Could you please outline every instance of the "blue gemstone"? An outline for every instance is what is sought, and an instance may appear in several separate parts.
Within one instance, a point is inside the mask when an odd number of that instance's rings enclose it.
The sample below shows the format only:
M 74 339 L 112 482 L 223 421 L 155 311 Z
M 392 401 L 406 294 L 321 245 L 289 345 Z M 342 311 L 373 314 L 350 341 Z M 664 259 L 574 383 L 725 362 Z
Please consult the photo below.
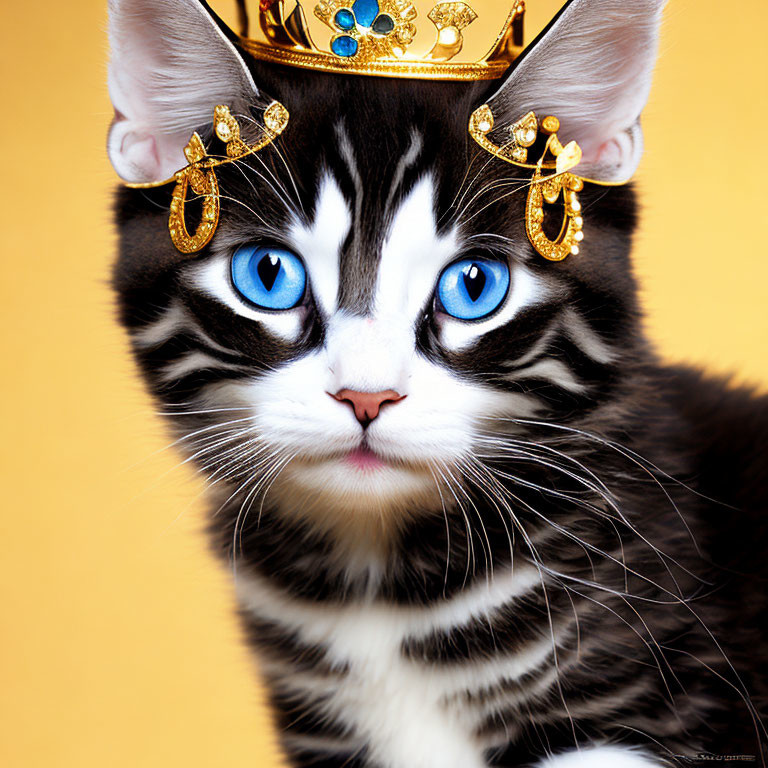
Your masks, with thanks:
M 341 8 L 335 15 L 334 20 L 337 27 L 342 30 L 348 31 L 354 28 L 355 24 L 355 17 L 352 12 L 352 11 L 346 8 Z
M 353 11 L 358 25 L 363 27 L 370 28 L 379 12 L 379 5 L 377 0 L 355 0 L 352 6 Z
M 376 33 L 382 35 L 386 35 L 393 31 L 395 24 L 391 16 L 384 14 L 380 14 L 373 23 L 372 30 Z
M 346 35 L 342 35 L 335 38 L 331 42 L 331 51 L 338 56 L 345 57 L 350 57 L 356 55 L 358 48 L 358 42 L 353 38 Z

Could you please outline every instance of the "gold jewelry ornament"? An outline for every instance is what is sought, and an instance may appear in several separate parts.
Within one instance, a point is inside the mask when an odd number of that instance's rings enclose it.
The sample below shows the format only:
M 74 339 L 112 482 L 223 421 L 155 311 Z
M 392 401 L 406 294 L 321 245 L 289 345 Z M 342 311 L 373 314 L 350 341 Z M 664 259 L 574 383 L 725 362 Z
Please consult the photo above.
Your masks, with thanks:
M 328 72 L 419 79 L 469 81 L 499 78 L 523 49 L 524 0 L 512 0 L 510 4 L 487 0 L 472 0 L 472 6 L 466 2 L 436 2 L 432 0 L 305 0 L 310 3 L 305 9 L 302 0 L 239 0 L 241 27 L 240 45 L 255 58 L 276 63 Z M 248 18 L 258 19 L 258 25 L 249 28 Z
M 197 252 L 209 243 L 218 225 L 220 210 L 219 189 L 215 171 L 211 168 L 205 168 L 202 164 L 206 157 L 205 147 L 199 135 L 194 133 L 184 151 L 190 165 L 176 175 L 177 182 L 173 192 L 169 220 L 169 230 L 172 242 L 181 253 L 189 254 Z M 185 203 L 189 186 L 195 194 L 203 197 L 203 210 L 201 220 L 194 234 L 190 235 L 187 229 L 185 219 Z
M 271 144 L 285 130 L 290 114 L 280 102 L 273 102 L 264 110 L 262 135 L 253 146 L 242 141 L 239 124 L 226 105 L 215 106 L 213 125 L 215 134 L 225 145 L 226 155 L 222 157 L 208 155 L 203 140 L 197 132 L 193 134 L 184 150 L 188 165 L 169 178 L 161 181 L 146 183 L 126 183 L 129 188 L 153 188 L 175 182 L 176 186 L 173 191 L 168 225 L 172 242 L 179 251 L 185 254 L 197 253 L 209 243 L 217 229 L 220 212 L 219 186 L 215 171 L 216 167 L 241 160 Z M 190 187 L 195 195 L 202 197 L 202 212 L 201 219 L 194 233 L 190 234 L 185 221 L 185 205 Z
M 612 182 L 603 182 L 578 176 L 571 172 L 582 160 L 582 150 L 576 142 L 572 141 L 563 146 L 556 134 L 561 125 L 555 116 L 547 116 L 539 121 L 534 112 L 529 112 L 508 128 L 509 140 L 502 144 L 496 144 L 489 137 L 494 128 L 494 118 L 489 105 L 483 105 L 470 116 L 469 133 L 480 146 L 494 156 L 519 167 L 533 170 L 526 203 L 526 232 L 530 242 L 539 254 L 550 261 L 561 261 L 570 255 L 578 255 L 584 237 L 582 210 L 578 195 L 586 182 L 607 186 L 617 186 Z M 550 240 L 543 230 L 544 204 L 556 204 L 562 193 L 564 216 L 560 231 L 555 240 Z M 535 165 L 528 162 L 528 151 L 539 139 L 540 132 L 547 137 L 541 157 Z
M 433 48 L 427 55 L 428 59 L 436 61 L 448 61 L 456 56 L 461 50 L 463 46 L 463 39 L 462 30 L 477 19 L 477 14 L 468 4 L 461 2 L 443 2 L 438 4 L 429 12 L 428 17 L 437 28 L 437 40 Z

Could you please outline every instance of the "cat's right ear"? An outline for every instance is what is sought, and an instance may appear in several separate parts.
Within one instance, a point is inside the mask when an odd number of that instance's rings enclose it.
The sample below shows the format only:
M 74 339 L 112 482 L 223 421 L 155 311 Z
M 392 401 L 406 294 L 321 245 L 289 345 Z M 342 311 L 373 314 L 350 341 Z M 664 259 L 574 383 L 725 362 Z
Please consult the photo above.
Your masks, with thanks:
M 643 146 L 640 116 L 648 97 L 656 58 L 662 13 L 666 0 L 569 0 L 555 19 L 512 66 L 488 98 L 489 106 L 502 123 L 510 125 L 531 110 L 540 116 L 551 115 L 558 117 L 561 129 L 557 135 L 563 143 L 576 140 L 584 153 L 577 172 L 581 176 L 609 183 L 624 182 L 633 175 L 641 158 Z
M 199 0 L 109 0 L 109 37 L 111 52 L 109 68 L 109 91 L 115 113 L 108 140 L 108 155 L 118 175 L 127 182 L 144 183 L 165 180 L 187 163 L 182 150 L 194 131 L 212 120 L 214 106 L 221 104 L 229 106 L 233 113 L 248 111 L 249 106 L 260 100 L 258 90 L 247 66 L 229 39 Z

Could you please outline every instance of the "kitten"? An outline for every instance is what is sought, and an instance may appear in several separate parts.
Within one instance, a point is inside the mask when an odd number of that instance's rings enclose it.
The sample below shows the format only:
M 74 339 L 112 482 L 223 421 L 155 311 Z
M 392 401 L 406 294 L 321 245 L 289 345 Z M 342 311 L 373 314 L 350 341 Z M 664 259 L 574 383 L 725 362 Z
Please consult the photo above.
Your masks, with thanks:
M 122 318 L 149 389 L 163 406 L 182 445 L 210 480 L 210 532 L 217 551 L 232 565 L 243 624 L 270 691 L 292 766 L 421 768 L 662 766 L 702 752 L 764 756 L 768 647 L 762 634 L 766 604 L 766 536 L 768 401 L 681 367 L 662 367 L 644 336 L 629 254 L 637 216 L 634 188 L 586 186 L 581 194 L 587 235 L 580 253 L 556 265 L 541 258 L 527 241 L 524 224 L 527 172 L 486 155 L 466 132 L 470 114 L 489 101 L 498 120 L 509 125 L 530 109 L 560 117 L 562 138 L 580 142 L 589 174 L 605 179 L 630 177 L 643 151 L 638 119 L 651 83 L 662 1 L 573 0 L 501 81 L 452 83 L 326 74 L 253 61 L 206 6 L 196 0 L 110 0 L 110 91 L 116 111 L 108 146 L 115 169 L 127 182 L 166 178 L 185 164 L 180 152 L 194 130 L 209 140 L 213 106 L 229 104 L 247 134 L 274 97 L 290 110 L 290 124 L 274 145 L 218 171 L 223 213 L 215 237 L 198 255 L 184 257 L 170 242 L 167 225 L 171 188 L 120 191 L 116 203 L 121 248 L 114 279 Z

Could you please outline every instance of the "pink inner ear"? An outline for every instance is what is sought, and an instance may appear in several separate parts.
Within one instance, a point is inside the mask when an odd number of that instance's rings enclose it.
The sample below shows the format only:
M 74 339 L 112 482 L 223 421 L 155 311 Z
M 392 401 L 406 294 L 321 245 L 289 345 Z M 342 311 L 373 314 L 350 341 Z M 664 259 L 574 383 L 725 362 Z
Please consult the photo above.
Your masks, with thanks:
M 120 177 L 129 182 L 151 182 L 167 178 L 169 174 L 162 176 L 163 169 L 155 138 L 145 130 L 143 130 L 116 110 L 115 118 L 110 129 L 108 146 L 110 158 Z
M 149 178 L 155 177 L 161 173 L 159 157 L 155 140 L 152 136 L 143 136 L 130 132 L 123 137 L 121 151 L 129 163 L 141 171 L 141 174 Z
M 592 153 L 593 157 L 586 156 L 585 159 L 589 162 L 609 167 L 619 165 L 622 161 L 622 149 L 620 143 L 615 139 L 611 139 L 598 147 L 596 151 Z
M 165 136 L 153 134 L 150 128 L 146 128 L 127 118 L 117 111 L 110 131 L 109 146 L 109 155 L 118 174 L 125 181 L 139 183 L 162 181 L 169 178 L 186 165 L 183 148 L 189 136 L 178 134 Z

